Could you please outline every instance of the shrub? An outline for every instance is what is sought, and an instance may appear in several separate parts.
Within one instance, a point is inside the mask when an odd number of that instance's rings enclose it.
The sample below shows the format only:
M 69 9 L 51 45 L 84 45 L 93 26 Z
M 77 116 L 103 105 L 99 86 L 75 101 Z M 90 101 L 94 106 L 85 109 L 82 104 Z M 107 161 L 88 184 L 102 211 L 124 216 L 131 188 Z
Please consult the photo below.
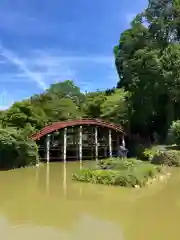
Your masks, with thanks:
M 180 120 L 176 120 L 178 121 L 173 121 L 168 132 L 168 139 L 169 143 L 174 144 L 178 144 L 176 145 L 180 144 Z
M 139 163 L 141 163 L 141 161 L 134 158 L 123 158 L 125 159 L 119 158 L 108 158 L 110 159 L 101 160 L 99 163 L 99 168 L 102 169 L 127 169 L 133 167 L 134 167 Z
M 73 174 L 73 179 L 81 181 L 90 182 L 93 176 L 93 171 L 90 169 L 83 169 L 79 171 L 78 172 Z
M 143 186 L 145 185 L 149 178 L 153 178 L 158 173 L 161 171 L 161 168 L 153 165 L 149 163 L 142 163 L 142 164 L 135 168 L 134 171 L 134 175 L 135 175 L 138 182 L 138 185 Z
M 7 169 L 11 168 L 22 167 L 28 165 L 33 165 L 37 163 L 38 159 L 38 148 L 35 142 L 25 137 L 19 132 L 16 130 L 12 128 L 2 129 L 1 127 L 0 132 L 0 168 Z
M 103 169 L 105 168 L 95 169 L 83 169 L 78 172 L 73 174 L 73 179 L 75 180 L 87 182 L 94 183 L 109 185 L 117 185 L 127 187 L 133 187 L 136 185 L 142 186 L 145 185 L 148 179 L 153 177 L 162 169 L 159 167 L 157 167 L 149 163 L 145 163 L 134 159 L 130 159 L 129 164 L 130 162 L 129 166 L 127 163 L 129 159 L 123 160 L 119 159 L 117 160 L 113 159 L 109 159 L 107 160 L 102 160 L 100 164 L 100 167 L 103 162 L 103 168 L 107 163 L 108 169 Z M 122 164 L 121 165 L 115 165 L 115 163 L 117 164 L 117 162 Z M 109 169 L 109 166 L 112 166 L 112 169 Z
M 170 150 L 168 151 L 157 151 L 153 158 L 152 157 L 151 163 L 156 164 L 162 165 L 175 166 L 180 166 L 180 152 L 175 150 Z
M 150 147 L 152 148 L 147 148 L 141 153 L 140 158 L 141 160 L 150 161 L 151 161 L 153 157 L 156 153 L 157 152 L 157 148 L 155 147 Z
M 106 170 L 89 170 L 85 169 L 87 170 L 82 170 L 77 173 L 73 174 L 73 179 L 75 180 L 82 181 L 99 184 L 110 185 L 130 186 L 135 186 L 137 183 L 135 176 L 132 175 L 132 173 L 126 171 Z

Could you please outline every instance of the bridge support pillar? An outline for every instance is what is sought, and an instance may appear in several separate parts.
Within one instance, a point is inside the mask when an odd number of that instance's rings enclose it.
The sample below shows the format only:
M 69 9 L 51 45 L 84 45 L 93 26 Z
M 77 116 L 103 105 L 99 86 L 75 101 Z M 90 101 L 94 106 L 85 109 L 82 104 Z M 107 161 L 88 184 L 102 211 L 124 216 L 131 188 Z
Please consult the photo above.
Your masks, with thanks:
M 76 141 L 76 147 L 75 145 L 76 149 L 76 160 L 79 160 L 79 138 L 77 138 Z
M 49 133 L 46 137 L 46 160 L 48 164 L 50 160 L 50 137 L 51 137 Z
M 109 156 L 112 157 L 112 136 L 111 129 L 109 129 Z
M 97 162 L 98 159 L 98 129 L 96 125 L 95 130 L 95 156 Z
M 122 138 L 122 146 L 125 147 L 125 140 L 123 135 Z
M 64 164 L 66 162 L 66 158 L 67 146 L 67 128 L 64 128 L 64 135 L 63 148 L 63 156 Z
M 119 151 L 120 143 L 119 139 L 120 141 L 119 137 L 120 137 L 118 133 L 117 134 L 117 158 L 119 155 Z
M 82 126 L 80 126 L 79 131 L 79 158 L 81 164 L 82 162 Z

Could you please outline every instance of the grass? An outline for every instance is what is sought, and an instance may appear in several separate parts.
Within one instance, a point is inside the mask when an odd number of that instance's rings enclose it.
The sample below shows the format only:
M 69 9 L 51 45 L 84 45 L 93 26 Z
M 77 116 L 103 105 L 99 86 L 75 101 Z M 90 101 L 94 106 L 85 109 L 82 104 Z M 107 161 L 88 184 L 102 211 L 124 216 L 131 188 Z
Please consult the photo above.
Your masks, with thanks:
M 161 167 L 156 166 L 150 163 L 134 159 L 116 159 L 112 158 L 112 159 L 101 160 L 98 165 L 99 166 L 95 169 L 83 169 L 73 174 L 73 179 L 79 181 L 88 182 L 98 184 L 113 185 L 117 186 L 132 187 L 140 186 L 141 187 L 145 185 L 149 179 L 154 177 L 158 174 L 157 173 L 161 171 Z

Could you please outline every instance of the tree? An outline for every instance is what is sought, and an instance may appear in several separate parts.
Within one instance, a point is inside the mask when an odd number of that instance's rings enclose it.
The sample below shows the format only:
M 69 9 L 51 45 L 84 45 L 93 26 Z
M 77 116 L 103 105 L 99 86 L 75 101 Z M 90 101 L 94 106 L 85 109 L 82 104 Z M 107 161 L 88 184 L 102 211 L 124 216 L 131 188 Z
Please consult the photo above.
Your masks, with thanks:
M 15 127 L 21 129 L 21 128 L 25 128 L 27 124 L 29 124 L 33 127 L 37 129 L 41 129 L 46 123 L 47 121 L 46 116 L 44 112 L 40 107 L 34 106 L 32 104 L 30 100 L 24 100 L 26 101 L 18 102 L 14 103 L 6 112 L 3 117 L 2 122 L 3 126 L 8 126 Z
M 132 74 L 130 61 L 133 57 L 136 51 L 137 51 L 146 47 L 150 45 L 151 41 L 147 27 L 144 26 L 139 19 L 139 16 L 137 16 L 132 24 L 131 28 L 124 31 L 121 35 L 119 42 L 119 44 L 114 47 L 115 62 L 118 74 L 120 79 L 118 83 L 118 87 L 122 87 L 122 85 L 126 89 L 131 82 L 132 80 Z
M 96 92 L 91 92 L 87 93 L 86 97 L 86 101 L 84 103 L 83 109 L 85 118 L 86 117 L 94 118 L 98 118 L 102 115 L 101 106 L 105 101 L 107 97 L 105 93 L 106 92 L 102 92 L 98 91 Z
M 128 120 L 128 101 L 129 93 L 124 91 L 123 89 L 117 89 L 114 94 L 111 95 L 107 97 L 107 98 L 101 106 L 101 117 L 110 121 L 114 122 L 118 124 L 127 124 Z
M 78 107 L 72 100 L 67 98 L 62 98 L 60 99 L 56 97 L 51 101 L 47 102 L 45 108 L 44 106 L 44 111 L 45 111 L 49 122 L 58 121 L 63 121 L 65 120 L 78 118 L 82 115 Z
M 47 91 L 46 94 L 51 96 L 55 96 L 59 99 L 71 99 L 73 103 L 79 107 L 83 102 L 85 98 L 84 94 L 81 93 L 80 88 L 75 85 L 73 81 L 67 80 L 65 81 L 54 84 L 53 83 Z
M 179 146 L 180 142 L 180 120 L 176 120 L 178 121 L 173 121 L 169 129 L 168 134 L 168 139 L 169 143 L 174 144 L 178 144 Z
M 131 131 L 143 135 L 150 135 L 154 132 L 157 132 L 165 139 L 170 124 L 174 119 L 178 119 L 180 116 L 179 108 L 180 101 L 178 93 L 180 89 L 179 74 L 180 55 L 179 48 L 180 18 L 178 14 L 180 11 L 180 1 L 160 0 L 154 1 L 150 0 L 147 9 L 135 17 L 131 24 L 131 28 L 123 32 L 120 38 L 119 45 L 115 46 L 114 50 L 116 61 L 116 65 L 120 80 L 118 84 L 119 88 L 124 87 L 126 91 L 131 92 L 131 99 L 130 97 L 132 115 L 130 120 L 131 124 Z
M 4 117 L 5 111 L 1 110 L 0 113 L 0 124 L 2 124 L 2 120 Z
M 180 1 L 178 0 L 149 0 L 149 3 L 147 9 L 145 10 L 143 15 L 147 22 L 149 26 L 149 31 L 152 35 L 156 42 L 159 48 L 165 48 L 170 42 L 173 43 L 178 41 L 179 43 L 180 37 Z
M 7 129 L 0 128 L 0 169 L 5 169 L 9 168 L 22 167 L 29 165 L 33 165 L 37 163 L 38 161 L 38 148 L 35 142 L 30 139 L 23 136 L 20 132 L 15 129 L 11 128 L 5 128 Z
M 82 116 L 82 106 L 85 100 L 85 94 L 81 93 L 79 88 L 78 87 L 74 85 L 73 81 L 68 80 L 63 82 L 52 84 L 48 90 L 42 94 L 38 95 L 34 95 L 31 99 L 33 106 L 37 106 L 39 108 L 43 109 L 47 117 L 48 122 L 64 120 L 75 118 L 78 118 Z

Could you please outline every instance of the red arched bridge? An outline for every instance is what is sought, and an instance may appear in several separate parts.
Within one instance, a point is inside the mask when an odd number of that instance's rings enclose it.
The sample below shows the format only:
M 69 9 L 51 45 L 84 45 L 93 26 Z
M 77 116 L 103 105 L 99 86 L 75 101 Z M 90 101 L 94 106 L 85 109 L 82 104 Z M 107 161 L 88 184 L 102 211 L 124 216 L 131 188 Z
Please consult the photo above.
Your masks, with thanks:
M 124 136 L 126 135 L 123 129 L 120 125 L 114 123 L 110 123 L 99 119 L 78 119 L 74 120 L 71 120 L 59 122 L 55 122 L 50 124 L 46 126 L 38 132 L 30 137 L 38 143 L 41 158 L 45 158 L 48 162 L 51 160 L 57 160 L 76 159 L 82 160 L 83 159 L 96 159 L 111 156 L 116 156 L 120 145 L 124 145 Z

